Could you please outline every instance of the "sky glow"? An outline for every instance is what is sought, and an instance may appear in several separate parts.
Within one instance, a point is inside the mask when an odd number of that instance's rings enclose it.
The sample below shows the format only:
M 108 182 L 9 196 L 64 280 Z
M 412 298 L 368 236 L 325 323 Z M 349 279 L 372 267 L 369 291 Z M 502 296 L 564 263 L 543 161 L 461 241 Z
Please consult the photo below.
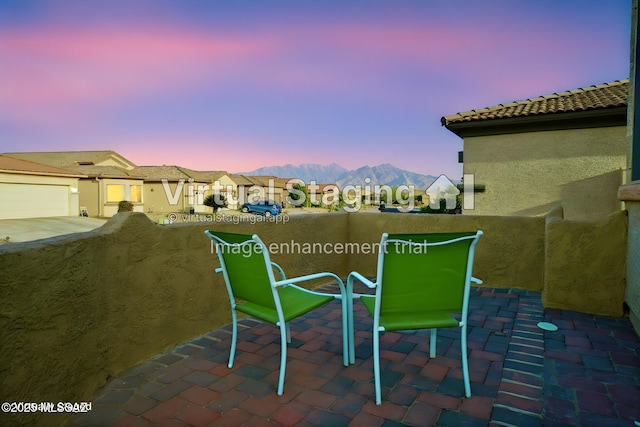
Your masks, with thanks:
M 459 179 L 463 170 L 456 160 L 463 141 L 440 125 L 442 116 L 526 98 L 628 78 L 631 0 L 518 0 L 290 1 L 114 0 L 99 2 L 72 0 L 3 0 L 0 4 L 0 152 L 27 151 L 113 150 L 139 165 L 173 164 L 201 170 L 249 171 L 264 166 L 307 163 L 338 164 L 350 169 L 387 163 L 418 173 L 449 176 Z

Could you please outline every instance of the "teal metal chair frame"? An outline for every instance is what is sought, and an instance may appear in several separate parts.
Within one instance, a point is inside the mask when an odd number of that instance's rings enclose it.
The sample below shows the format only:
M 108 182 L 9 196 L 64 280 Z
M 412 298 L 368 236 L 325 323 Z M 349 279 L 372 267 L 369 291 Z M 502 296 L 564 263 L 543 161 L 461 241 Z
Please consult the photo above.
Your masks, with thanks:
M 346 367 L 349 363 L 349 350 L 348 307 L 345 288 L 341 279 L 333 273 L 325 272 L 291 278 L 286 278 L 284 271 L 279 265 L 271 261 L 267 247 L 256 234 L 251 235 L 221 232 L 206 230 L 205 234 L 210 238 L 220 261 L 221 267 L 214 270 L 223 274 L 230 301 L 232 314 L 232 340 L 228 367 L 233 368 L 237 339 L 237 310 L 280 327 L 281 345 L 281 358 L 277 394 L 282 396 L 283 392 L 287 354 L 287 344 L 291 342 L 289 321 L 329 302 L 335 299 L 341 300 L 342 308 L 343 348 L 343 362 Z M 295 285 L 295 284 L 321 278 L 329 278 L 336 281 L 340 289 L 340 294 L 331 294 L 311 291 Z M 276 280 L 274 268 L 280 277 Z
M 467 355 L 467 320 L 470 283 L 482 284 L 481 280 L 472 277 L 475 248 L 483 232 L 479 229 L 477 232 L 449 233 L 382 235 L 378 257 L 376 281 L 372 281 L 356 271 L 350 273 L 347 280 L 347 299 L 359 298 L 373 317 L 373 349 L 376 404 L 381 405 L 380 362 L 379 337 L 381 332 L 395 330 L 430 329 L 430 358 L 436 358 L 437 328 L 459 327 L 461 335 L 461 354 L 465 396 L 471 397 Z M 349 363 L 355 363 L 353 308 L 351 304 L 348 315 L 351 338 L 349 342 Z M 375 295 L 352 294 L 355 279 L 375 290 Z M 452 314 L 459 313 L 459 319 Z

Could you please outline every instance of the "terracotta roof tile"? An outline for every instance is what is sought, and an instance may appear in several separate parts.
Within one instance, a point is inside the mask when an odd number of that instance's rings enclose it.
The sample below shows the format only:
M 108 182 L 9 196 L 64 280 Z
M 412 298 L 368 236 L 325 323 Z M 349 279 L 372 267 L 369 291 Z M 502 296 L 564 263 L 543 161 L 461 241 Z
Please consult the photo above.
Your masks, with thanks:
M 177 167 L 186 174 L 193 178 L 197 181 L 206 182 L 211 182 L 221 179 L 224 175 L 228 175 L 226 171 L 205 171 L 193 170 L 188 168 L 182 167 Z
M 0 155 L 0 170 L 8 171 L 32 173 L 46 175 L 67 175 L 75 177 L 81 177 L 84 175 L 73 171 L 31 161 L 27 160 L 19 159 L 4 155 Z
M 551 94 L 480 109 L 477 109 L 448 116 L 442 117 L 441 121 L 444 126 L 456 123 L 487 120 L 531 116 L 547 114 L 565 113 L 626 106 L 628 102 L 629 78 L 608 83 Z
M 86 175 L 90 177 L 111 178 L 130 178 L 135 179 L 140 177 L 132 173 L 132 171 L 127 171 L 121 168 L 114 166 L 107 166 L 85 165 L 76 165 L 74 166 L 67 166 L 66 168 L 70 170 L 77 171 Z
M 12 157 L 24 159 L 59 167 L 65 167 L 75 165 L 79 165 L 83 163 L 92 163 L 96 164 L 116 156 L 123 157 L 111 150 L 100 150 L 98 151 L 74 151 L 52 152 L 23 152 L 3 153 Z

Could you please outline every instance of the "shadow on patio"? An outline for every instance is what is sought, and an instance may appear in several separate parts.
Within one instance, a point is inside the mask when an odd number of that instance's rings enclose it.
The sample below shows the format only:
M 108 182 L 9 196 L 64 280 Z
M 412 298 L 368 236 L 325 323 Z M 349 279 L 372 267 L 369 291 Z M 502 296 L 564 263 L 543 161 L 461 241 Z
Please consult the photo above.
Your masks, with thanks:
M 381 336 L 381 355 L 383 398 L 382 406 L 375 406 L 372 364 L 372 320 L 360 302 L 355 302 L 356 364 L 348 367 L 342 365 L 340 303 L 335 301 L 293 321 L 291 326 L 292 342 L 289 348 L 284 395 L 275 394 L 279 363 L 279 334 L 277 328 L 248 317 L 241 319 L 236 360 L 233 369 L 227 368 L 231 336 L 229 324 L 135 366 L 112 379 L 93 398 L 92 412 L 75 415 L 67 424 L 73 426 L 96 425 L 147 426 L 153 425 L 202 426 L 383 425 L 457 426 L 461 425 L 544 426 L 578 425 L 585 426 L 629 426 L 640 419 L 640 343 L 628 319 L 611 318 L 542 308 L 540 293 L 522 289 L 472 288 L 469 318 L 469 358 L 472 398 L 464 398 L 460 359 L 459 332 L 455 330 L 438 332 L 438 357 L 429 360 L 429 331 L 400 333 L 388 332 Z M 560 328 L 555 332 L 546 332 L 536 327 L 539 321 L 551 321 Z M 325 290 L 339 292 L 326 285 Z

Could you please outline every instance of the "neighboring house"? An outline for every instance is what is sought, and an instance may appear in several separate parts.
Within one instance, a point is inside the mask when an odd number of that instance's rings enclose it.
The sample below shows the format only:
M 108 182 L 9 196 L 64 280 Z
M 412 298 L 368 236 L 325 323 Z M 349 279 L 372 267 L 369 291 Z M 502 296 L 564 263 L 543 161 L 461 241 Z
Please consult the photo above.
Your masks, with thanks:
M 557 204 L 562 206 L 565 218 L 581 220 L 597 219 L 622 208 L 617 196 L 618 187 L 623 184 L 627 153 L 626 122 L 629 79 L 523 100 L 443 117 L 442 126 L 464 139 L 464 151 L 460 155 L 465 175 L 471 174 L 477 187 L 486 191 L 474 193 L 474 209 L 463 208 L 463 214 L 492 215 L 541 215 Z
M 307 184 L 307 191 L 311 200 L 311 205 L 319 205 L 327 207 L 334 204 L 339 204 L 341 196 L 341 190 L 337 184 L 317 184 L 313 185 Z M 375 196 L 370 194 L 366 188 L 361 196 L 364 202 L 366 200 L 375 198 Z
M 282 178 L 279 178 L 275 176 L 255 176 L 246 176 L 248 179 L 253 181 L 255 186 L 262 186 L 264 191 L 265 199 L 272 200 L 279 204 L 285 201 L 284 194 L 286 185 L 286 181 Z
M 281 179 L 274 176 L 251 176 L 239 174 L 232 174 L 228 176 L 233 183 L 233 200 L 234 204 L 229 205 L 230 208 L 239 208 L 243 203 L 256 201 L 262 199 L 271 200 L 280 204 L 284 200 L 283 195 L 285 186 Z
M 89 216 L 110 217 L 117 213 L 119 201 L 127 200 L 133 203 L 135 211 L 143 212 L 144 208 L 143 189 L 143 179 L 132 173 L 136 165 L 113 151 L 109 150 L 99 151 L 38 152 L 5 153 L 4 155 L 19 159 L 32 161 L 69 170 L 84 176 L 79 182 L 78 188 L 80 206 L 87 209 Z
M 197 171 L 181 167 L 180 169 L 192 177 L 193 177 L 194 181 L 202 182 L 209 186 L 204 196 L 216 193 L 218 194 L 222 194 L 228 206 L 233 200 L 233 192 L 234 184 L 229 175 L 226 171 Z M 211 208 L 207 206 L 205 212 L 211 212 Z
M 191 212 L 192 211 L 201 213 L 211 212 L 211 208 L 203 205 L 204 199 L 208 194 L 213 194 L 215 188 L 221 187 L 226 189 L 233 186 L 225 171 L 197 171 L 177 166 L 164 166 L 138 166 L 131 172 L 144 179 L 144 192 L 143 190 L 145 212 L 150 213 Z M 223 194 L 228 200 L 228 195 L 223 191 L 217 191 Z M 213 187 L 217 180 L 218 185 Z
M 74 216 L 79 216 L 79 179 L 87 176 L 72 171 L 48 165 L 6 156 L 0 154 L 0 219 L 17 219 L 41 217 Z

